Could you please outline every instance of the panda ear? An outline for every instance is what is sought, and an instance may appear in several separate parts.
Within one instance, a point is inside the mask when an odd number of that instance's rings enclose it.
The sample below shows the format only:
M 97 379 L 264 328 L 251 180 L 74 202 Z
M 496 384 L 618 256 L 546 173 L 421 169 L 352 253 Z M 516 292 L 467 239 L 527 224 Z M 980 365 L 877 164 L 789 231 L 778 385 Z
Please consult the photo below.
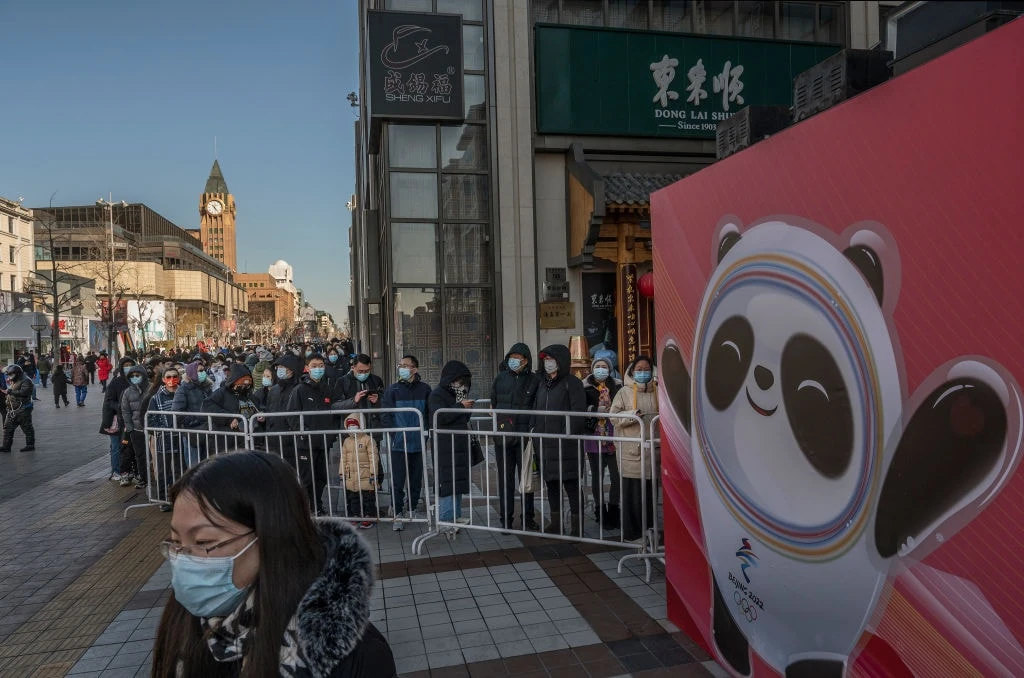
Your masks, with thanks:
M 659 368 L 659 380 L 665 387 L 671 406 L 688 433 L 691 431 L 691 377 L 678 347 L 673 343 L 669 343 L 663 348 Z
M 913 551 L 921 557 L 966 524 L 995 496 L 1012 473 L 1019 457 L 1019 434 L 1022 428 L 1020 391 L 1001 368 L 979 360 L 963 359 L 941 368 L 925 383 L 911 402 L 918 403 L 903 432 L 885 478 L 879 498 L 875 528 L 876 546 L 881 557 L 904 556 Z
M 724 258 L 731 248 L 737 244 L 742 238 L 738 226 L 730 221 L 728 221 L 718 230 L 717 248 L 715 254 L 715 265 L 719 264 Z
M 853 245 L 844 250 L 843 254 L 848 258 L 861 273 L 877 298 L 879 305 L 882 305 L 884 297 L 884 275 L 881 261 L 877 253 L 871 248 L 865 245 Z

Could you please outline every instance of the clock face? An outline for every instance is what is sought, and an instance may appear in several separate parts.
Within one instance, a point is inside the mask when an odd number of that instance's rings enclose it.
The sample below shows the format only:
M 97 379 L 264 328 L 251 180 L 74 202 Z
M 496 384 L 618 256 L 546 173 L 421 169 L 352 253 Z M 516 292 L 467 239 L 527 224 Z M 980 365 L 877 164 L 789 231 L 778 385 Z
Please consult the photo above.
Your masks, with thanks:
M 221 202 L 217 200 L 212 200 L 207 204 L 206 209 L 207 213 L 213 216 L 217 216 L 223 213 L 223 206 Z

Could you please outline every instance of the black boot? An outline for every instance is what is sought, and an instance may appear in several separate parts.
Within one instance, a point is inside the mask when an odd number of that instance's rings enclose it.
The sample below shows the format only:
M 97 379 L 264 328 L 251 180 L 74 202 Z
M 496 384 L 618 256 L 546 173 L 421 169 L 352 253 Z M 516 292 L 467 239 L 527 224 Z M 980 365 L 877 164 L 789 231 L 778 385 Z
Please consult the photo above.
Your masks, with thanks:
M 561 534 L 561 509 L 551 512 L 551 521 L 549 525 L 543 529 L 543 533 L 548 534 Z
M 608 504 L 603 510 L 602 526 L 606 530 L 617 530 L 620 526 L 620 515 L 619 517 L 620 507 L 616 504 Z
M 581 516 L 579 512 L 573 512 L 570 517 L 571 521 L 569 536 L 577 538 L 581 536 Z
M 28 452 L 33 451 L 35 450 L 34 443 L 28 443 L 26 446 L 20 449 L 21 452 Z

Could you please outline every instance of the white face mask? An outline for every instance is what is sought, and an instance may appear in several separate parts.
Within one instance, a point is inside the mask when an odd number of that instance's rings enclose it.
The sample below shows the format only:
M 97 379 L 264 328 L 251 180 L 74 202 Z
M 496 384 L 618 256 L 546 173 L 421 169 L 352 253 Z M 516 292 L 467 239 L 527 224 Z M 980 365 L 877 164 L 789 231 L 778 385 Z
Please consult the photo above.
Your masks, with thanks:
M 547 374 L 552 374 L 558 371 L 558 365 L 556 360 L 552 359 L 544 359 L 544 369 Z

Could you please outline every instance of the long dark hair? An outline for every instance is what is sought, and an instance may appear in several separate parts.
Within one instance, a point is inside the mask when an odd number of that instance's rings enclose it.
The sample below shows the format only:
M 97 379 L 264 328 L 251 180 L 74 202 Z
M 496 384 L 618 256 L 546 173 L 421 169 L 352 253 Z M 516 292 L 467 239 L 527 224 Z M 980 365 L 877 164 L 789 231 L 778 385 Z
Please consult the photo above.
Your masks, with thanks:
M 211 457 L 187 471 L 169 490 L 171 503 L 186 492 L 195 497 L 204 515 L 216 526 L 216 513 L 253 530 L 258 538 L 259 568 L 254 586 L 255 602 L 255 621 L 247 644 L 243 672 L 237 663 L 217 663 L 208 648 L 198 618 L 192 615 L 171 596 L 162 615 L 154 650 L 152 676 L 156 678 L 176 677 L 178 663 L 183 662 L 185 676 L 236 676 L 268 678 L 279 676 L 279 655 L 285 628 L 311 583 L 322 570 L 325 556 L 305 495 L 292 468 L 279 457 L 256 451 L 241 451 Z

